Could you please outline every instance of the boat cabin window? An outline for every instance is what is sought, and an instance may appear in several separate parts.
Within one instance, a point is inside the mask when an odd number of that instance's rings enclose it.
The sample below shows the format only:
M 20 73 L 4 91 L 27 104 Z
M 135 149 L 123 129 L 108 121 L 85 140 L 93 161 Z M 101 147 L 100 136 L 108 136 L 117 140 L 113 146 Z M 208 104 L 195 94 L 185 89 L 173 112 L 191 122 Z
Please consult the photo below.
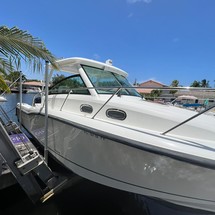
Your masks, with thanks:
M 84 70 L 88 76 L 91 82 L 96 89 L 97 93 L 102 94 L 112 94 L 116 92 L 119 87 L 125 87 L 124 89 L 120 90 L 120 94 L 123 95 L 129 95 L 141 97 L 139 93 L 133 88 L 126 78 L 116 73 L 115 73 L 98 68 L 82 65 L 82 66 Z
M 81 75 L 74 75 L 65 78 L 61 80 L 49 89 L 49 94 L 66 94 L 70 93 L 71 94 L 84 94 L 88 95 L 90 94 L 88 90 L 83 88 L 86 88 L 86 86 L 81 77 L 79 76 Z

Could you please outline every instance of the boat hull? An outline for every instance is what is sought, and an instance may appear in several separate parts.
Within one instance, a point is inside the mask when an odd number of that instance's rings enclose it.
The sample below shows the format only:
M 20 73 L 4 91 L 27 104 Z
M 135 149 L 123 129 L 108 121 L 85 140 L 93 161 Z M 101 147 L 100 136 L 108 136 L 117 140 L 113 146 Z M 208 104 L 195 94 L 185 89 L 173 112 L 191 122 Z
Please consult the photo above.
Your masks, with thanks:
M 185 206 L 215 212 L 215 171 L 211 168 L 207 168 L 193 164 L 177 159 L 147 150 L 134 147 L 127 142 L 120 140 L 113 139 L 110 135 L 104 133 L 99 133 L 99 130 L 92 129 L 81 124 L 74 123 L 70 120 L 66 121 L 56 116 L 50 115 L 48 121 L 48 150 L 58 161 L 77 174 L 88 179 L 108 186 L 127 191 L 143 195 L 162 199 L 166 201 Z M 22 112 L 22 117 L 21 122 L 31 135 L 44 145 L 45 141 L 44 128 L 44 115 L 31 113 Z

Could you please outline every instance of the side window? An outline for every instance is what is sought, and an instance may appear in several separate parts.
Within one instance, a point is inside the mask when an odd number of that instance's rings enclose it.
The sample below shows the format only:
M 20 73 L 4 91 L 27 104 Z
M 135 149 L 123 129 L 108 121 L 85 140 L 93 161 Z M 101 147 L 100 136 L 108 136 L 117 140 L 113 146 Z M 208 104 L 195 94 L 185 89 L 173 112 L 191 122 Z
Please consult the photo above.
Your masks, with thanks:
M 64 79 L 59 82 L 49 89 L 49 94 L 69 94 L 67 93 L 74 94 L 85 94 L 89 95 L 90 94 L 88 90 L 83 88 L 86 88 L 86 86 L 82 79 L 79 75 L 74 75 L 76 76 L 71 76 Z

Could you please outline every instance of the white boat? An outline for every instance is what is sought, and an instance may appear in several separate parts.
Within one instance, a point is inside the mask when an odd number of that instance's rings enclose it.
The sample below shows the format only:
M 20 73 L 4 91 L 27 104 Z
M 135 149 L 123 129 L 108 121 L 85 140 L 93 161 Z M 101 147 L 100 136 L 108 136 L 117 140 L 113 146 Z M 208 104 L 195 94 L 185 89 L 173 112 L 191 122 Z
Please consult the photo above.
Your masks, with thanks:
M 199 103 L 199 99 L 197 97 L 190 95 L 180 95 L 182 96 L 178 96 L 175 100 L 174 99 L 171 103 L 176 106 L 178 107 L 187 108 L 198 111 L 200 111 L 204 109 L 204 105 L 203 103 Z
M 7 100 L 4 96 L 0 96 L 0 102 L 6 102 Z
M 40 93 L 43 91 L 38 87 L 33 87 L 26 89 L 26 93 L 31 94 L 35 94 Z
M 142 98 L 131 86 L 127 80 L 127 73 L 109 64 L 81 58 L 68 58 L 57 61 L 60 70 L 66 72 L 68 76 L 50 89 L 48 97 L 48 151 L 62 164 L 75 173 L 85 178 L 108 186 L 127 191 L 164 200 L 179 205 L 215 212 L 215 116 L 200 114 L 195 118 L 196 112 L 163 104 L 149 102 Z M 44 122 L 45 118 L 44 97 L 40 101 L 36 98 L 32 105 L 21 103 L 21 122 L 24 126 L 41 144 L 45 144 Z M 20 108 L 19 103 L 16 108 Z

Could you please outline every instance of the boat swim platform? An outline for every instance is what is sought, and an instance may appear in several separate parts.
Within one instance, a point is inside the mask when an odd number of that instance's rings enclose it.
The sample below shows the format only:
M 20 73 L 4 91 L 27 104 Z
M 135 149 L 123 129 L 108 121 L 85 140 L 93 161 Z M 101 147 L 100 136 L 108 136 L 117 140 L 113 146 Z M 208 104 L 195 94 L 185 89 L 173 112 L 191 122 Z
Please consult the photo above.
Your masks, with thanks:
M 30 140 L 25 133 L 23 133 L 18 125 L 10 120 L 6 122 L 0 117 L 0 190 L 1 190 L 18 183 L 28 196 L 33 203 L 44 202 L 55 194 L 60 192 L 64 189 L 77 183 L 83 179 L 79 176 L 67 170 L 63 167 L 60 167 L 61 171 L 59 173 L 59 168 L 55 171 L 49 167 L 44 158 Z

